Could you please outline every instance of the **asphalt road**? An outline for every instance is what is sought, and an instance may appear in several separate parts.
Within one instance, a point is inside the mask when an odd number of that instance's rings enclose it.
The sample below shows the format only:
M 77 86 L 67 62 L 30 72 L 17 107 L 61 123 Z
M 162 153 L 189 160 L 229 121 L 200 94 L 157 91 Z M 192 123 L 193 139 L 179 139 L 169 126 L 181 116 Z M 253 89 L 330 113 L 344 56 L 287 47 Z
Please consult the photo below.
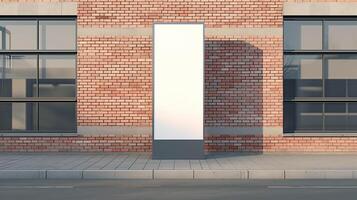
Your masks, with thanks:
M 53 181 L 35 180 L 37 181 L 21 180 L 0 180 L 0 200 L 73 200 L 127 200 L 125 199 L 136 200 L 159 200 L 163 199 L 168 200 L 178 200 L 201 199 L 208 200 L 212 199 L 225 200 L 231 199 L 240 200 L 244 200 L 248 199 L 255 200 L 266 199 L 289 200 L 330 200 L 357 199 L 357 180 L 302 180 L 300 181 L 288 180 L 240 181 L 239 180 L 233 181 L 188 181 L 172 180 L 168 181 L 158 180 L 147 180 L 143 181 L 135 180 L 100 181 L 96 180 L 73 180 Z

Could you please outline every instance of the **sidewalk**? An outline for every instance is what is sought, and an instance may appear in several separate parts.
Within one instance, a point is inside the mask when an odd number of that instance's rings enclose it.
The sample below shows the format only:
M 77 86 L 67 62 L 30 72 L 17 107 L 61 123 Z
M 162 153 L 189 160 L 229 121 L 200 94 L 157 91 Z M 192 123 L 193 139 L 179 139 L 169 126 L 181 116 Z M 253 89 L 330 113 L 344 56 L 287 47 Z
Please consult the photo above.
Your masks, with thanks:
M 149 154 L 117 153 L 4 153 L 0 153 L 0 179 L 357 179 L 357 154 L 335 154 L 331 155 L 325 154 L 232 154 L 228 153 L 220 154 L 209 154 L 205 160 L 152 160 Z

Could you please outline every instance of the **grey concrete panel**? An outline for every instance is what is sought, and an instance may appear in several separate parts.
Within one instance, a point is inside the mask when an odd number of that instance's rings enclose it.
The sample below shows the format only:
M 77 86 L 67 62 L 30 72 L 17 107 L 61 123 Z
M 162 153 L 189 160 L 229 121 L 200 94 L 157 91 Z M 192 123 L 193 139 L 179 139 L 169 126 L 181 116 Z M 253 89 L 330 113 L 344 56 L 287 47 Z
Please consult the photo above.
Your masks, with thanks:
M 152 155 L 153 159 L 202 159 L 205 157 L 204 150 L 204 141 L 202 140 L 154 140 L 153 143 L 153 150 Z
M 284 5 L 283 10 L 283 14 L 286 16 L 300 16 L 298 15 L 305 16 L 356 16 L 357 14 L 357 3 L 353 2 L 285 2 Z
M 83 177 L 83 171 L 81 170 L 47 170 L 47 179 L 82 179 Z
M 115 179 L 116 171 L 117 170 L 83 170 L 83 179 Z
M 78 126 L 78 134 L 83 135 L 151 135 L 152 129 L 151 127 L 145 127 L 137 126 L 139 127 L 133 126 L 104 126 L 106 127 L 100 126 Z
M 251 179 L 283 179 L 285 178 L 284 174 L 284 170 L 248 170 L 248 178 Z
M 153 170 L 116 170 L 116 178 L 121 179 L 153 179 Z
M 44 170 L 0 170 L 0 179 L 46 179 L 46 171 Z
M 285 178 L 288 179 L 351 179 L 353 178 L 353 174 L 352 170 L 285 170 Z
M 283 130 L 282 127 L 205 127 L 205 134 L 206 136 L 217 135 L 244 135 L 271 136 L 278 136 L 283 134 Z
M 154 179 L 193 179 L 193 170 L 154 170 Z
M 77 3 L 75 2 L 1 2 L 0 5 L 0 15 L 4 15 L 8 16 L 15 15 L 13 16 L 24 15 L 46 15 L 73 16 L 77 15 Z
M 246 170 L 194 170 L 194 179 L 247 179 L 248 177 L 248 171 Z

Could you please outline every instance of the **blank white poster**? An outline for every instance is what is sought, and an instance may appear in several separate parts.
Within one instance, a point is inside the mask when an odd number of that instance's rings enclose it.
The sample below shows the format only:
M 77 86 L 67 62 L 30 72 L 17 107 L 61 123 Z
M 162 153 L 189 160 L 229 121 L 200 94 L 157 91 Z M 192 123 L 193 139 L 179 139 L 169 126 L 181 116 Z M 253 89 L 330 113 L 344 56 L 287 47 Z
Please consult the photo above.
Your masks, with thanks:
M 154 81 L 153 85 L 154 89 L 154 113 L 153 117 L 154 135 L 154 140 L 203 140 L 203 125 L 204 120 L 203 116 L 204 86 L 204 24 L 154 24 Z

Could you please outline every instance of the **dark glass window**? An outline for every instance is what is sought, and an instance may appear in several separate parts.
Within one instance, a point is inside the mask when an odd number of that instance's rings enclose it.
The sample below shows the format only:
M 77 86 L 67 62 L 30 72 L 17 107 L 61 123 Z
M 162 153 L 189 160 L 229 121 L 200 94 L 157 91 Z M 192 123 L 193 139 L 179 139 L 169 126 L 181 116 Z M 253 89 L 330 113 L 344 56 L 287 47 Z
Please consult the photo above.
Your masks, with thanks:
M 323 92 L 322 87 L 323 83 L 322 76 L 322 60 L 321 55 L 284 55 L 284 94 L 286 99 L 293 99 L 299 97 L 322 97 Z
M 24 103 L 16 102 L 0 102 L 0 131 L 15 132 L 33 132 L 37 131 L 38 127 L 37 126 L 37 103 L 28 102 Z
M 320 21 L 284 21 L 284 49 L 291 50 L 312 50 L 321 49 L 322 47 L 322 22 Z
M 40 21 L 39 22 L 39 43 L 40 49 L 47 50 L 75 50 L 76 48 L 76 25 L 75 21 L 69 21 L 47 20 L 42 20 Z
M 5 50 L 33 50 L 37 49 L 37 21 L 35 20 L 1 20 L 0 18 L 0 49 Z
M 40 102 L 39 105 L 39 127 L 40 131 L 45 132 L 50 132 L 57 131 L 68 132 L 76 129 L 76 117 L 75 113 L 76 109 L 76 106 L 74 102 Z
M 37 81 L 37 55 L 27 55 L 15 54 L 13 55 L 0 55 L 0 69 L 1 67 L 0 76 L 2 77 L 0 81 L 0 97 L 7 97 L 22 98 L 38 96 L 37 95 L 36 85 Z
M 323 18 L 319 17 L 309 18 L 302 17 L 300 18 L 284 18 L 284 132 L 289 133 L 293 132 L 297 133 L 302 132 L 353 132 L 357 131 L 357 41 L 357 19 L 349 18 Z
M 39 73 L 39 97 L 75 97 L 76 90 L 75 85 L 76 67 L 76 60 L 74 55 L 40 55 L 39 66 L 40 64 Z
M 357 21 L 326 21 L 325 24 L 325 31 L 327 42 L 327 49 L 334 50 L 353 50 L 357 49 Z
M 76 132 L 76 62 L 76 18 L 49 18 L 43 17 L 31 18 L 0 18 L 0 132 L 28 132 L 32 133 L 41 132 L 49 133 L 54 132 Z

